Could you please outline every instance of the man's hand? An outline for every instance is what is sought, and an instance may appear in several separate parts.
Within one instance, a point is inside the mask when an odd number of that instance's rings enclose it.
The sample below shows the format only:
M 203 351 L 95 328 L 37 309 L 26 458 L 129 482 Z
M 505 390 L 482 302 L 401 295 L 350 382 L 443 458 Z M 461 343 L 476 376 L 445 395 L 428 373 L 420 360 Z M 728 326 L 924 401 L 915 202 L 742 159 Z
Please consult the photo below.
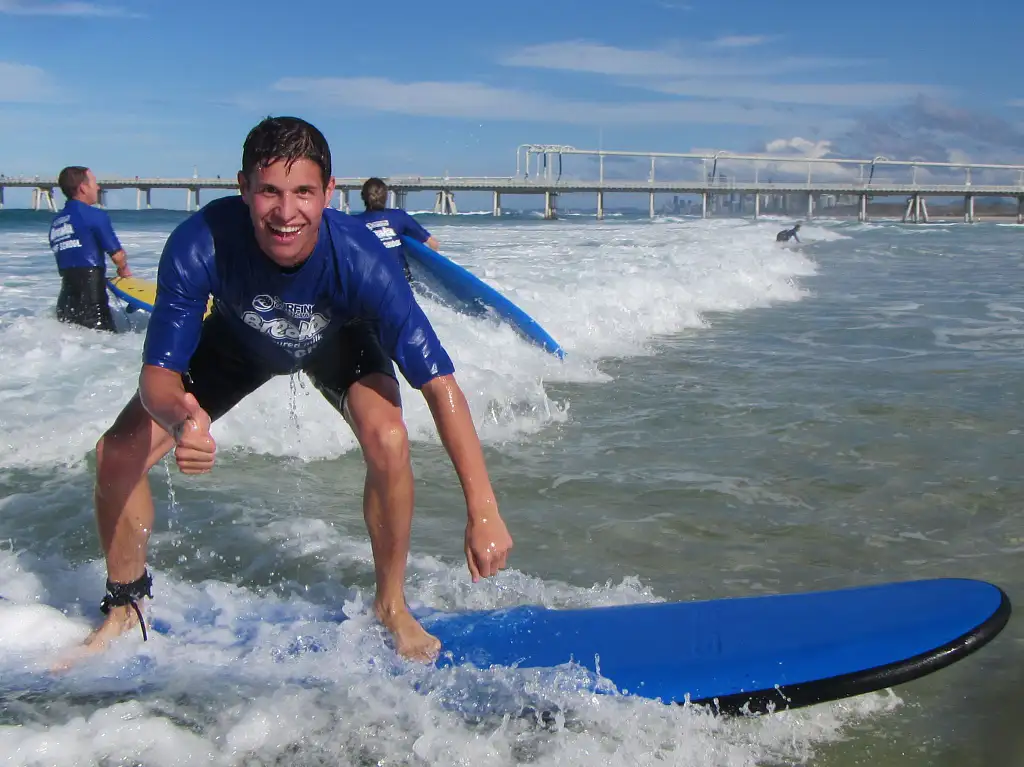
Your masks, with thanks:
M 196 474 L 207 473 L 212 469 L 216 448 L 215 442 L 210 434 L 211 420 L 208 414 L 199 405 L 197 400 L 190 392 L 184 396 L 188 414 L 185 419 L 178 423 L 172 431 L 176 443 L 175 458 L 181 472 L 187 474 Z
M 485 578 L 493 576 L 506 567 L 507 557 L 513 546 L 513 541 L 498 511 L 496 503 L 491 502 L 488 509 L 481 511 L 470 508 L 465 537 L 465 550 L 468 567 L 474 583 L 479 581 L 481 577 Z
M 127 256 L 124 250 L 118 250 L 110 256 L 117 269 L 117 275 L 122 278 L 132 277 L 132 273 L 128 265 Z

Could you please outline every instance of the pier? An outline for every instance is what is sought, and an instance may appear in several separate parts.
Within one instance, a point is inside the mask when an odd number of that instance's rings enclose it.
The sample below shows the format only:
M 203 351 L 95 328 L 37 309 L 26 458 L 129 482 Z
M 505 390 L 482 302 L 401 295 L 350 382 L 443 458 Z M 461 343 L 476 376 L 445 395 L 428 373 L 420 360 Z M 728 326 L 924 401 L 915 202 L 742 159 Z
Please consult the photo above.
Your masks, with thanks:
M 928 198 L 963 198 L 963 221 L 975 222 L 975 200 L 980 197 L 1016 200 L 1016 222 L 1024 224 L 1024 166 L 1016 165 L 933 162 L 921 159 L 895 160 L 880 156 L 871 159 L 819 158 L 721 152 L 710 154 L 583 150 L 561 145 L 524 144 L 517 148 L 515 174 L 505 177 L 387 176 L 390 206 L 404 207 L 409 192 L 433 192 L 435 213 L 456 214 L 456 192 L 490 193 L 492 214 L 501 216 L 503 199 L 510 195 L 543 195 L 545 219 L 558 217 L 558 197 L 569 194 L 594 195 L 597 218 L 604 218 L 607 194 L 621 193 L 647 196 L 649 216 L 657 216 L 656 196 L 673 196 L 673 212 L 678 212 L 679 196 L 695 196 L 698 202 L 685 210 L 705 217 L 720 214 L 760 216 L 768 211 L 813 218 L 823 207 L 833 207 L 839 202 L 857 207 L 859 220 L 868 221 L 868 202 L 882 198 L 901 198 L 904 222 L 928 222 Z M 102 206 L 109 190 L 136 189 L 136 208 L 151 208 L 153 190 L 181 190 L 188 212 L 199 208 L 203 191 L 238 191 L 235 178 L 99 178 Z M 57 210 L 56 178 L 0 177 L 0 208 L 5 188 L 31 188 L 33 209 Z M 351 193 L 359 190 L 365 178 L 336 178 L 336 193 L 330 204 L 349 212 Z M 649 171 L 644 179 L 609 177 L 605 164 L 610 161 Z M 563 175 L 564 163 L 582 157 L 597 178 Z

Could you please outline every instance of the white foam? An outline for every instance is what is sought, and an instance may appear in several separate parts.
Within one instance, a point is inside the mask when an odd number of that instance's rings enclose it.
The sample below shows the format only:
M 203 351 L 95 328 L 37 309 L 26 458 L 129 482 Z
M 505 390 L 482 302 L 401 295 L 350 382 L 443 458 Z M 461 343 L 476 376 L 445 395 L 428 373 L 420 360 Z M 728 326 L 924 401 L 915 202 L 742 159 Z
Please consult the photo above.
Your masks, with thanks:
M 720 719 L 701 708 L 671 706 L 636 698 L 596 694 L 589 689 L 589 675 L 569 666 L 550 671 L 431 669 L 399 661 L 388 647 L 380 627 L 369 617 L 368 596 L 356 590 L 335 593 L 329 609 L 296 593 L 280 596 L 213 581 L 189 584 L 157 569 L 160 596 L 147 610 L 152 632 L 147 643 L 135 631 L 118 640 L 109 652 L 84 659 L 64 673 L 47 676 L 4 641 L 0 641 L 0 687 L 25 686 L 56 698 L 111 693 L 128 702 L 94 703 L 0 729 L 0 751 L 9 765 L 77 764 L 136 760 L 156 765 L 337 762 L 341 760 L 406 761 L 413 755 L 425 763 L 464 763 L 481 759 L 498 766 L 522 763 L 592 765 L 596 759 L 616 767 L 653 761 L 682 765 L 753 767 L 766 761 L 801 762 L 812 758 L 821 745 L 842 738 L 844 725 L 898 706 L 898 698 L 882 693 L 757 719 Z M 2 551 L 0 568 L 14 577 L 6 583 L 30 602 L 0 610 L 0 640 L 25 635 L 28 627 L 18 623 L 28 614 L 43 634 L 72 623 L 79 630 L 99 619 L 88 593 L 103 575 L 99 561 L 73 568 L 51 561 L 41 563 L 20 552 Z M 442 593 L 451 605 L 497 607 L 507 603 L 584 604 L 650 601 L 635 582 L 584 589 L 536 581 L 511 571 L 491 581 L 468 603 L 460 599 L 458 583 L 469 579 L 438 563 L 413 559 L 420 576 L 413 579 L 412 601 Z M 555 710 L 554 718 L 543 724 L 531 717 L 502 716 L 525 706 Z M 45 596 L 68 612 L 67 617 L 38 603 Z M 329 617 L 342 607 L 349 619 L 339 623 Z
M 476 273 L 530 313 L 568 351 L 565 363 L 524 341 L 505 325 L 468 319 L 429 301 L 423 306 L 452 357 L 483 441 L 494 443 L 518 439 L 569 419 L 569 403 L 553 400 L 544 386 L 551 381 L 606 381 L 598 365 L 602 357 L 648 354 L 659 335 L 704 329 L 709 312 L 738 311 L 801 298 L 805 293 L 797 281 L 817 269 L 803 252 L 775 247 L 774 225 L 730 220 L 597 221 L 583 217 L 573 221 L 434 226 L 445 253 Z M 6 265 L 0 285 L 0 400 L 8 413 L 0 427 L 0 467 L 62 464 L 77 467 L 135 390 L 146 318 L 139 312 L 129 318 L 136 332 L 115 336 L 62 325 L 52 317 L 59 281 L 39 233 L 5 234 L 0 253 Z M 349 428 L 300 374 L 295 381 L 278 377 L 247 399 L 214 426 L 219 447 L 314 459 L 334 457 L 357 447 Z M 132 253 L 136 275 L 153 278 L 164 234 L 157 231 L 118 232 Z M 433 422 L 421 395 L 402 382 L 408 428 L 414 439 L 437 441 Z M 845 236 L 825 228 L 808 227 L 807 239 L 832 239 Z
M 0 624 L 3 628 L 0 638 L 0 654 L 51 653 L 59 649 L 69 647 L 72 643 L 81 642 L 85 637 L 87 630 L 85 626 L 69 619 L 54 607 L 38 604 L 22 604 L 0 601 Z

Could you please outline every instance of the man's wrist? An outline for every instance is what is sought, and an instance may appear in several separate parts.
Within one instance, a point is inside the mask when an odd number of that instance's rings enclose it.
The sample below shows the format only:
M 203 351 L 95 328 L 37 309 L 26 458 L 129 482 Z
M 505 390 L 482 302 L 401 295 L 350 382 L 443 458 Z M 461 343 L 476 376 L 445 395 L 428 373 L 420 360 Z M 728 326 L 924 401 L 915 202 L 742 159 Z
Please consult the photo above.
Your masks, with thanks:
M 475 520 L 480 520 L 492 517 L 497 514 L 497 502 L 494 493 L 490 492 L 485 494 L 476 494 L 472 496 L 467 496 L 466 500 L 468 517 Z

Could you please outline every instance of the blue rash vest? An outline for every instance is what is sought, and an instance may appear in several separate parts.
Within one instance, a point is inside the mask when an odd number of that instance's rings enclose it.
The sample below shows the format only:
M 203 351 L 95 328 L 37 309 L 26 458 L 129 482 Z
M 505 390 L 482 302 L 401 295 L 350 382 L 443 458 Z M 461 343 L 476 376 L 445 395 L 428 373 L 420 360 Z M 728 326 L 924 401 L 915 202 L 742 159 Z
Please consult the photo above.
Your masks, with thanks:
M 169 237 L 160 258 L 156 296 L 143 351 L 143 363 L 184 373 L 198 344 L 209 294 L 236 339 L 269 373 L 286 374 L 302 369 L 305 358 L 321 343 L 342 330 L 347 322 L 363 320 L 373 323 L 383 346 L 412 387 L 419 389 L 432 378 L 453 373 L 455 367 L 415 298 L 397 263 L 361 221 L 329 207 L 323 211 L 317 243 L 310 257 L 294 270 L 283 270 L 263 254 L 257 243 L 247 205 L 239 195 L 213 200 L 176 227 Z
M 378 210 L 366 210 L 360 213 L 354 214 L 354 217 L 365 222 L 367 227 L 377 236 L 385 247 L 394 254 L 403 269 L 408 270 L 407 261 L 402 248 L 401 236 L 404 235 L 424 244 L 430 237 L 430 233 L 424 228 L 410 215 L 402 209 L 387 208 Z
M 80 267 L 99 267 L 105 269 L 105 255 L 120 251 L 122 247 L 113 229 L 109 216 L 106 212 L 75 199 L 69 199 L 62 210 L 54 217 L 49 232 L 49 241 L 59 270 Z
M 400 209 L 387 208 L 380 210 L 368 210 L 352 215 L 366 223 L 367 227 L 371 229 L 389 250 L 401 247 L 400 236 L 405 235 L 422 243 L 426 242 L 430 237 L 430 233 L 405 211 Z

